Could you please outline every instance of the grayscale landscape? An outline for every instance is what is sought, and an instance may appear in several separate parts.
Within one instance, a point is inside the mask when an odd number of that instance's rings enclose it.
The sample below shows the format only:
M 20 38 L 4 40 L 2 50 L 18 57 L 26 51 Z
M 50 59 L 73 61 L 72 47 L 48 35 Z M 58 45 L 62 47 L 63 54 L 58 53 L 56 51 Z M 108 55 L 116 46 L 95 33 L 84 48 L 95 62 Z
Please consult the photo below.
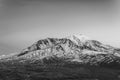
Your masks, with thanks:
M 32 45 L 23 50 L 19 53 L 15 53 L 7 56 L 1 56 L 0 63 L 0 80 L 120 80 L 120 49 L 112 47 L 113 46 L 103 44 L 100 42 L 95 40 L 91 40 L 86 37 L 87 36 L 81 35 L 73 35 L 63 38 L 48 38 L 42 39 L 36 42 Z
M 0 0 L 0 80 L 120 80 L 120 22 L 120 0 Z

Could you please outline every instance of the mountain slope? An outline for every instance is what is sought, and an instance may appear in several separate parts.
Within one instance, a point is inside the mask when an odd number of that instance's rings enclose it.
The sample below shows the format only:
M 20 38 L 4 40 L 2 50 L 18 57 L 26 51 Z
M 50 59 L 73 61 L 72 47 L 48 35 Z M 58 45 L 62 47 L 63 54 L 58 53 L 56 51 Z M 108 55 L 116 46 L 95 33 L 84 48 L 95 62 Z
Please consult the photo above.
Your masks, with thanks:
M 89 39 L 89 38 L 83 35 L 73 35 L 73 36 L 62 38 L 50 38 L 42 39 L 36 42 L 32 45 L 18 53 L 0 59 L 0 78 L 4 80 L 8 80 L 9 78 L 12 80 L 119 80 L 120 78 L 120 56 L 119 49 L 112 47 L 113 46 L 103 44 L 98 41 Z
M 97 61 L 97 62 L 94 62 L 98 64 L 98 63 L 101 63 L 103 61 L 103 62 L 107 62 L 107 61 L 104 61 L 108 59 L 108 64 L 109 62 L 112 62 L 114 61 L 119 63 L 120 62 L 119 57 L 120 57 L 118 52 L 115 50 L 116 48 L 113 47 L 108 45 L 105 45 L 99 42 L 99 41 L 96 41 L 96 40 L 89 40 L 88 38 L 86 39 L 86 37 L 82 35 L 80 35 L 79 38 L 78 35 L 76 36 L 74 35 L 66 38 L 61 38 L 61 39 L 58 39 L 58 38 L 46 38 L 46 39 L 43 39 L 36 42 L 36 43 L 33 44 L 32 46 L 30 46 L 21 52 L 20 54 L 17 55 L 18 57 L 25 57 L 31 59 L 31 58 L 34 58 L 35 59 L 51 58 L 51 57 L 55 56 L 55 57 L 58 57 L 58 58 L 69 58 L 70 59 L 70 61 L 76 61 L 77 62 L 85 63 L 88 62 L 89 63 L 91 61 L 93 62 L 93 59 L 95 59 L 95 61 Z M 83 61 L 82 59 L 81 56 L 88 56 L 89 58 L 88 58 Z M 115 60 L 115 59 L 118 59 L 118 60 Z M 108 57 L 107 59 L 105 58 Z M 96 57 L 98 57 L 97 59 Z M 98 59 L 100 57 L 100 59 Z M 115 58 L 113 58 L 114 56 Z M 109 60 L 108 58 L 110 58 Z M 101 57 L 101 56 L 103 56 Z M 87 60 L 89 60 L 87 61 Z M 109 56 L 109 57 L 108 56 Z M 91 64 L 91 63 L 90 64 Z M 96 64 L 95 64 L 96 65 Z

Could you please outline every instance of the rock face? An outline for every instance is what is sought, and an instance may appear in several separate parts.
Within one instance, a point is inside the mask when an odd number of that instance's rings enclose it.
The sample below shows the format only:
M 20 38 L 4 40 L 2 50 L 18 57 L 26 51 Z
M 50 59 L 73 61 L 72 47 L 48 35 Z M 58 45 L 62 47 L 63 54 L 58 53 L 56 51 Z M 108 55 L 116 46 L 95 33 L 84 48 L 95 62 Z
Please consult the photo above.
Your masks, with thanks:
M 83 35 L 73 35 L 68 37 L 62 38 L 50 38 L 42 39 L 36 42 L 32 45 L 23 50 L 19 53 L 14 54 L 10 56 L 6 57 L 0 59 L 0 71 L 2 74 L 0 73 L 0 78 L 5 75 L 9 75 L 10 78 L 11 76 L 11 74 L 10 74 L 5 73 L 6 70 L 7 72 L 9 68 L 10 72 L 10 73 L 14 73 L 19 74 L 19 76 L 23 76 L 18 80 L 22 79 L 20 80 L 54 80 L 58 79 L 58 80 L 62 79 L 63 80 L 119 80 L 120 70 L 119 72 L 120 66 L 120 49 L 115 48 L 109 45 L 102 44 L 101 42 L 94 40 L 90 39 L 87 37 Z M 18 77 L 14 79 L 14 77 L 10 80 L 17 80 Z M 2 75 L 3 73 L 5 74 L 3 75 Z M 4 80 L 7 78 L 3 79 Z
M 87 64 L 89 63 L 91 65 L 96 65 L 100 64 L 104 62 L 105 63 L 110 63 L 114 62 L 116 63 L 120 63 L 120 58 L 119 60 L 120 55 L 118 51 L 114 50 L 117 49 L 111 46 L 107 45 L 105 45 L 103 44 L 98 41 L 89 39 L 89 38 L 83 35 L 72 35 L 74 36 L 70 36 L 65 38 L 57 39 L 59 38 L 48 38 L 37 41 L 37 42 L 25 49 L 19 54 L 16 56 L 19 58 L 35 59 L 41 59 L 41 60 L 45 58 L 50 59 L 51 57 L 64 58 L 65 60 L 67 59 L 72 62 L 72 61 L 81 63 L 82 64 Z

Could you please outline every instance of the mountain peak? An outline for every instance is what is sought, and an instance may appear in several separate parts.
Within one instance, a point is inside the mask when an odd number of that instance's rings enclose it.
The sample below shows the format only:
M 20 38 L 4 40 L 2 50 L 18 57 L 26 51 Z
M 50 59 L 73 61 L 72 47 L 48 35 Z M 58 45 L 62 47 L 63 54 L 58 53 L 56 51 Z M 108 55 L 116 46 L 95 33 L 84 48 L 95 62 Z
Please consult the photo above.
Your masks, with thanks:
M 72 35 L 67 38 L 69 39 L 75 43 L 78 44 L 81 42 L 83 43 L 91 39 L 86 36 L 82 34 L 74 34 L 76 35 Z
M 85 35 L 81 34 L 74 34 L 76 35 L 72 35 L 74 36 L 82 41 L 89 40 L 90 38 Z

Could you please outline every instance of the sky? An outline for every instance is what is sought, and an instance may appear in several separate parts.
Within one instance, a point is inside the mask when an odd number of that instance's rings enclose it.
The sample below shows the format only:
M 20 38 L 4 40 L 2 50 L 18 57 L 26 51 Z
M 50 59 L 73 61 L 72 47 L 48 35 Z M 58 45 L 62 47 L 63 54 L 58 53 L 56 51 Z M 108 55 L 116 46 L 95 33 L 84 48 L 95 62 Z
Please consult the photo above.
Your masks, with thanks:
M 31 45 L 38 40 L 41 39 L 48 37 L 65 37 L 74 34 L 83 34 L 93 39 L 100 41 L 104 43 L 109 44 L 115 47 L 120 47 L 120 36 L 119 38 L 120 30 L 120 0 L 0 0 L 0 54 L 7 54 L 15 52 L 18 52 L 27 47 Z

